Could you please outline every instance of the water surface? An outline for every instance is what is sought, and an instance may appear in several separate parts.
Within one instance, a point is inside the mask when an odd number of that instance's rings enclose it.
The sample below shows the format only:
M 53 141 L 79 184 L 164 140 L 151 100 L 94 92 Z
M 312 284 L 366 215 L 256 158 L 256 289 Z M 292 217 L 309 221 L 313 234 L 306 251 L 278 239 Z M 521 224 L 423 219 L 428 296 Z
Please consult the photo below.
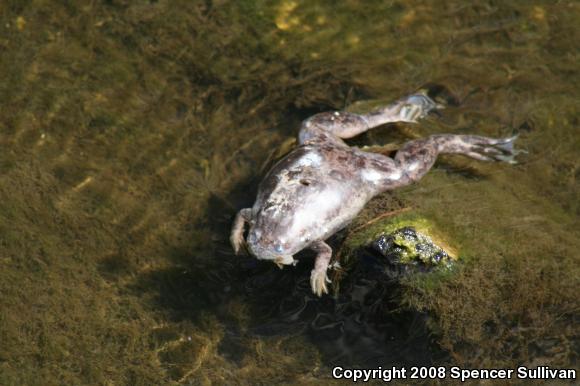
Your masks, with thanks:
M 323 384 L 331 382 L 329 368 L 336 363 L 359 365 L 453 364 L 468 367 L 577 366 L 578 346 L 579 217 L 578 50 L 580 16 L 578 3 L 570 1 L 447 1 L 322 2 L 292 1 L 113 1 L 97 2 L 3 1 L 0 7 L 0 381 L 4 384 Z M 313 298 L 308 289 L 309 255 L 295 269 L 283 269 L 233 254 L 228 244 L 230 222 L 238 209 L 251 205 L 260 178 L 293 137 L 301 120 L 317 112 L 344 108 L 359 100 L 390 101 L 432 82 L 447 86 L 462 104 L 416 125 L 391 125 L 368 133 L 352 142 L 359 145 L 380 145 L 443 132 L 501 136 L 520 130 L 519 145 L 529 152 L 518 165 L 485 164 L 460 158 L 445 157 L 421 183 L 379 198 L 357 221 L 361 222 L 397 204 L 430 219 L 460 248 L 464 262 L 453 276 L 392 282 L 378 274 L 372 259 L 364 260 L 345 279 L 339 297 Z

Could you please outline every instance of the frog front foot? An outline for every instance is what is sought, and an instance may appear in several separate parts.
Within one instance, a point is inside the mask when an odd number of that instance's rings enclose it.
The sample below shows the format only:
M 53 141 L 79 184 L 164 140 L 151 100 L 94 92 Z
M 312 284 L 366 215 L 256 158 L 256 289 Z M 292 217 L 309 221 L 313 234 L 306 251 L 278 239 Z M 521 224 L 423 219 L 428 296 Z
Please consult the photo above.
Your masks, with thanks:
M 332 250 L 330 246 L 323 241 L 318 241 L 309 246 L 310 248 L 317 253 L 314 269 L 312 271 L 310 281 L 312 290 L 314 294 L 320 297 L 323 293 L 328 293 L 327 283 L 331 283 L 331 282 L 327 275 L 327 271 L 329 268 L 329 264 L 332 254 Z
M 327 271 L 317 270 L 316 268 L 311 271 L 311 276 L 310 280 L 311 286 L 313 293 L 319 297 L 328 292 L 327 283 L 331 283 L 330 279 L 328 278 Z
M 237 256 L 245 243 L 244 239 L 244 235 L 245 223 L 251 220 L 251 208 L 246 208 L 239 211 L 236 216 L 234 222 L 230 236 L 230 242 L 234 251 Z

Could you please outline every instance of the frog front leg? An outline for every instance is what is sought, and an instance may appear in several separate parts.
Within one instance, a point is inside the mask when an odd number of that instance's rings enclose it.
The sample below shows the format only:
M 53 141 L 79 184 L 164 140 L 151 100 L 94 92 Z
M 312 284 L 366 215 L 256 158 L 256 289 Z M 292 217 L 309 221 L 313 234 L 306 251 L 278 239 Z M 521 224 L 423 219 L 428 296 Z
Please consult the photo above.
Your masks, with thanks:
M 234 221 L 230 237 L 230 241 L 235 253 L 238 254 L 244 242 L 244 233 L 245 223 L 251 221 L 252 217 L 252 208 L 246 208 L 240 210 L 237 214 Z
M 330 281 L 327 275 L 327 271 L 332 254 L 332 250 L 330 246 L 323 241 L 318 241 L 312 244 L 308 247 L 317 253 L 315 261 L 314 268 L 311 272 L 311 277 L 310 282 L 313 293 L 320 297 L 323 293 L 328 293 L 327 285 Z

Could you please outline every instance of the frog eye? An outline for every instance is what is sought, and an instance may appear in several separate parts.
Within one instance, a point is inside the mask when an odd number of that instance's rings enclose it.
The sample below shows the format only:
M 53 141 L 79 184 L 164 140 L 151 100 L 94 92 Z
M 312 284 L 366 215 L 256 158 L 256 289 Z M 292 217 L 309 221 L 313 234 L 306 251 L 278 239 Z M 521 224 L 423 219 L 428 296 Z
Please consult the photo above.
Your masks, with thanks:
M 283 249 L 282 245 L 278 244 L 277 244 L 274 249 L 275 249 L 276 252 L 281 253 L 282 253 Z

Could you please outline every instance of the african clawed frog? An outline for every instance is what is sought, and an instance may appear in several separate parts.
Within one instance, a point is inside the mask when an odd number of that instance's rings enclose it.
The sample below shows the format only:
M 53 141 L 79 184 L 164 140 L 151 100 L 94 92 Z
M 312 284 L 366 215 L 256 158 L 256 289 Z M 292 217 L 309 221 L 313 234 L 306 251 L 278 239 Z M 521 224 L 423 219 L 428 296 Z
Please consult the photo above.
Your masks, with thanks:
M 512 146 L 516 137 L 496 139 L 481 136 L 444 134 L 411 141 L 404 144 L 393 158 L 380 154 L 365 152 L 357 148 L 349 147 L 343 140 L 390 122 L 415 122 L 440 106 L 425 93 L 416 93 L 370 113 L 362 115 L 345 112 L 326 112 L 315 115 L 303 121 L 298 137 L 299 146 L 278 162 L 266 175 L 259 186 L 257 197 L 253 207 L 240 210 L 235 219 L 230 239 L 235 252 L 239 252 L 244 240 L 244 225 L 248 222 L 250 226 L 246 241 L 249 251 L 259 259 L 272 261 L 280 266 L 295 264 L 294 255 L 305 248 L 315 251 L 317 255 L 310 279 L 312 291 L 319 296 L 328 292 L 328 281 L 327 272 L 333 249 L 324 241 L 344 227 L 356 216 L 370 199 L 382 192 L 410 184 L 424 176 L 434 163 L 438 154 L 449 153 L 461 154 L 482 161 L 503 161 L 513 163 L 516 152 Z

